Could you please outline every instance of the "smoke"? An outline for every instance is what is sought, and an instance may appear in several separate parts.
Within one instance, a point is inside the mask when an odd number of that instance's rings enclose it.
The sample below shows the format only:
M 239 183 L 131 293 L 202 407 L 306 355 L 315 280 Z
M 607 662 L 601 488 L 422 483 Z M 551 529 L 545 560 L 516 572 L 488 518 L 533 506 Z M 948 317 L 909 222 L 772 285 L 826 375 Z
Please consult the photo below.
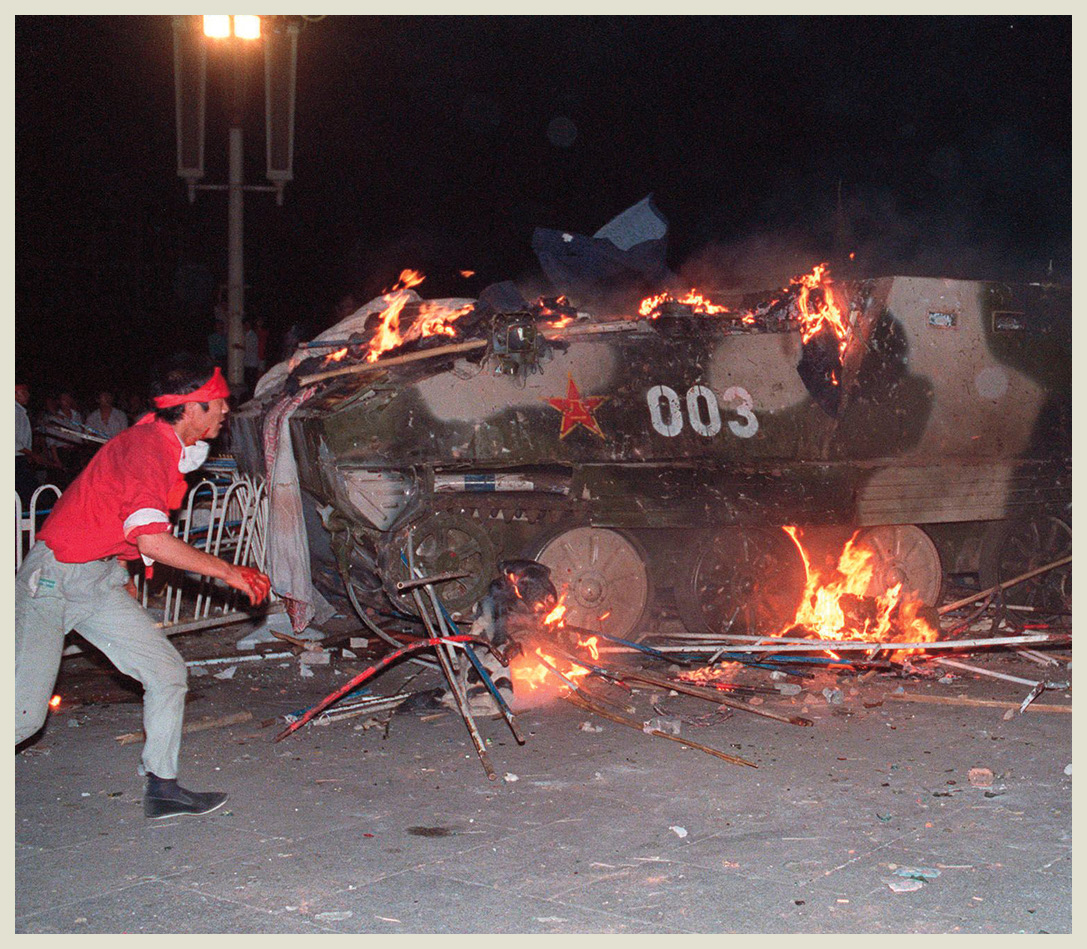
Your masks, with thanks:
M 828 201 L 818 208 L 796 206 L 796 219 L 787 221 L 788 199 L 780 194 L 762 205 L 768 223 L 732 240 L 710 242 L 689 255 L 678 269 L 681 287 L 736 292 L 772 289 L 826 260 L 834 276 L 852 278 L 899 275 L 985 280 L 1071 282 L 1071 234 L 1047 247 L 1028 239 L 997 214 L 988 219 L 972 201 L 970 216 L 952 203 L 938 207 L 932 202 L 917 210 L 901 210 L 891 189 L 869 186 L 843 187 L 837 202 Z

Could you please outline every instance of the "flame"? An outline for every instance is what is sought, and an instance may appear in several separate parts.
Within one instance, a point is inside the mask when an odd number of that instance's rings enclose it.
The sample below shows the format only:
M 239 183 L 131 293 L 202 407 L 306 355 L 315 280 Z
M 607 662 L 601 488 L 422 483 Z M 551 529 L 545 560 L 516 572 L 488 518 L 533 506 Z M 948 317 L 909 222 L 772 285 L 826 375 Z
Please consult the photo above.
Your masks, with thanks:
M 840 353 L 844 355 L 850 328 L 847 317 L 835 299 L 827 263 L 814 266 L 812 273 L 791 279 L 791 283 L 799 289 L 797 304 L 799 310 L 802 341 L 806 343 L 825 326 L 829 326 L 837 338 Z M 817 290 L 822 291 L 820 295 L 813 298 L 813 293 Z
M 560 601 L 543 619 L 543 624 L 548 625 L 554 625 L 563 626 L 562 620 L 568 608 Z
M 855 544 L 856 534 L 847 542 L 840 555 L 833 576 L 829 580 L 813 569 L 808 555 L 800 541 L 797 527 L 786 526 L 782 529 L 790 536 L 802 556 L 806 578 L 805 589 L 795 616 L 777 635 L 794 626 L 802 626 L 821 639 L 844 641 L 935 641 L 938 632 L 919 614 L 923 603 L 915 598 L 905 596 L 901 581 L 877 595 L 871 615 L 847 617 L 843 601 L 847 597 L 853 597 L 859 603 L 873 598 L 866 596 L 876 568 L 874 553 Z M 895 655 L 900 657 L 919 650 L 898 650 Z
M 520 690 L 532 692 L 542 689 L 550 691 L 553 687 L 555 694 L 570 686 L 543 663 L 535 660 L 533 655 L 547 662 L 568 679 L 575 681 L 590 674 L 590 670 L 576 664 L 556 658 L 537 647 L 533 654 L 523 653 L 513 659 L 510 664 L 510 673 L 515 695 Z
M 471 270 L 462 270 L 458 273 L 464 278 L 469 278 L 475 275 L 475 271 Z
M 329 354 L 326 358 L 326 364 L 340 361 L 345 358 L 348 352 L 347 346 Z
M 385 293 L 393 293 L 405 289 L 409 289 L 418 286 L 425 280 L 425 276 L 418 271 L 410 269 L 403 269 L 396 284 Z
M 645 317 L 652 317 L 663 303 L 672 301 L 693 307 L 696 314 L 704 315 L 716 315 L 730 312 L 727 306 L 714 303 L 702 293 L 696 289 L 692 288 L 685 294 L 678 298 L 667 292 L 661 293 L 644 299 L 639 306 L 639 315 Z
M 684 681 L 699 685 L 712 685 L 723 680 L 731 680 L 735 671 L 742 668 L 742 664 L 735 662 L 719 662 L 714 665 L 695 669 L 685 670 L 679 673 L 678 678 Z
M 451 324 L 471 311 L 473 306 L 469 304 L 457 309 L 452 309 L 433 303 L 423 303 L 412 325 L 403 334 L 400 329 L 401 313 L 409 300 L 407 296 L 388 293 L 384 298 L 389 304 L 379 315 L 380 323 L 372 338 L 365 358 L 367 362 L 375 362 L 383 353 L 417 339 L 438 335 L 455 336 L 456 331 Z M 415 273 L 406 270 L 401 276 L 403 281 L 405 274 Z
M 50 708 L 55 709 L 59 707 L 62 700 L 60 694 L 54 694 L 51 698 L 48 703 Z
M 585 640 L 578 638 L 577 645 L 586 647 L 589 651 L 591 656 L 594 660 L 599 660 L 598 640 L 598 636 L 592 636 Z

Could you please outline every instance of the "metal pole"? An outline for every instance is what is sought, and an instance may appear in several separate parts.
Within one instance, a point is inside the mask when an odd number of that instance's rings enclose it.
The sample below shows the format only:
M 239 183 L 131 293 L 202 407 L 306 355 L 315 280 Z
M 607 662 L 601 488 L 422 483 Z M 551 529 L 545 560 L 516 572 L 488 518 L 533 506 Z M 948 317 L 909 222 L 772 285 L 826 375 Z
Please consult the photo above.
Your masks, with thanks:
M 239 124 L 231 127 L 229 133 L 229 201 L 228 224 L 228 381 L 234 390 L 244 385 L 244 347 L 243 318 L 244 312 L 243 211 L 244 207 L 243 130 Z

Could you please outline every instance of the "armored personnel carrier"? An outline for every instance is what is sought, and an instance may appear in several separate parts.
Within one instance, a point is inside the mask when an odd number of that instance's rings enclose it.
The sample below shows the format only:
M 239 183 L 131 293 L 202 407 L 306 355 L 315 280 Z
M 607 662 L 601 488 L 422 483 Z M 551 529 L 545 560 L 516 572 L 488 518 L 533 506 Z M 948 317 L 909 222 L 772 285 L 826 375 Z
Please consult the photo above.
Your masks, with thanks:
M 286 399 L 297 401 L 289 425 L 314 556 L 333 559 L 360 599 L 374 603 L 394 595 L 408 546 L 427 573 L 465 573 L 438 588 L 451 611 L 463 614 L 483 595 L 502 558 L 528 556 L 549 566 L 575 626 L 637 639 L 662 612 L 678 616 L 691 632 L 774 628 L 791 615 L 804 584 L 797 548 L 779 527 L 797 524 L 814 547 L 857 531 L 879 564 L 872 584 L 903 583 L 929 605 L 936 603 L 945 573 L 978 575 L 985 585 L 1054 559 L 1071 550 L 1071 295 L 1070 288 L 896 276 L 835 284 L 820 267 L 780 289 L 712 303 L 696 295 L 647 299 L 637 314 L 580 314 L 560 299 L 510 307 L 469 300 L 425 302 L 409 291 L 388 295 L 324 334 L 260 383 L 258 397 L 232 416 L 233 446 L 241 467 L 263 474 L 262 421 Z M 1015 589 L 1019 599 L 1050 611 L 1070 610 L 1070 566 Z

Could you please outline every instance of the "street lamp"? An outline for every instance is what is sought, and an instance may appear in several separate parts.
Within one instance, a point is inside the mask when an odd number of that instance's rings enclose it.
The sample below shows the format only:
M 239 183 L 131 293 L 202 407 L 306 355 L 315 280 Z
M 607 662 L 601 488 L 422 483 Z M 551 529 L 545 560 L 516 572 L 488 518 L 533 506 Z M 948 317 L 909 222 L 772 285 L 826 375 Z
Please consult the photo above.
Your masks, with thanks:
M 228 194 L 228 382 L 237 389 L 244 385 L 244 244 L 244 191 L 275 192 L 281 206 L 285 183 L 292 179 L 296 65 L 299 24 L 293 17 L 266 17 L 278 25 L 271 31 L 262 30 L 262 17 L 253 15 L 174 16 L 175 82 L 178 140 L 178 174 L 187 180 L 190 201 L 194 201 L 197 190 L 226 190 Z M 231 61 L 231 120 L 228 149 L 228 183 L 224 185 L 198 184 L 204 173 L 207 42 L 223 46 Z M 259 40 L 264 46 L 267 176 L 272 185 L 244 185 L 244 56 Z

